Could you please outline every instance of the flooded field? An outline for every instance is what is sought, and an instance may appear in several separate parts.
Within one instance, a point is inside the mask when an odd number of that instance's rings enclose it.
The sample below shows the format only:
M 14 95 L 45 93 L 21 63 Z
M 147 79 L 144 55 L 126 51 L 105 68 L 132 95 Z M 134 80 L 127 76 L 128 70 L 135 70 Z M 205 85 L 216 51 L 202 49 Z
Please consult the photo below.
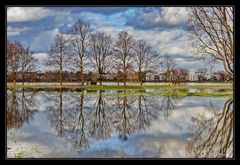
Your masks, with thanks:
M 103 91 L 95 90 L 73 91 L 25 91 L 23 90 L 13 91 L 7 90 L 7 157 L 10 158 L 113 158 L 229 158 L 233 157 L 233 99 L 228 97 L 208 97 L 190 96 L 180 97 L 170 95 L 166 96 L 158 95 L 158 92 L 167 92 L 169 91 L 155 90 L 136 91 L 132 90 L 123 91 L 119 90 L 109 90 Z M 201 92 L 217 93 L 222 92 L 227 93 L 231 93 L 231 91 L 226 90 L 200 91 Z M 199 92 L 197 88 L 189 92 Z

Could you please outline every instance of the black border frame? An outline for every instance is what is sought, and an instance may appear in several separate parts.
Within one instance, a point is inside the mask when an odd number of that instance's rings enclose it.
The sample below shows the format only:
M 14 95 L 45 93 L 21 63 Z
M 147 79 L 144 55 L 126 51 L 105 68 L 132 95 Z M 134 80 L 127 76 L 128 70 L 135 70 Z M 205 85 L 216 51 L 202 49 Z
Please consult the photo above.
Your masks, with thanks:
M 235 14 L 234 18 L 234 45 L 235 49 L 234 60 L 234 69 L 233 92 L 233 96 L 234 102 L 233 106 L 234 110 L 234 151 L 233 158 L 227 160 L 233 160 L 238 159 L 237 142 L 240 137 L 236 138 L 237 134 L 238 134 L 236 130 L 240 129 L 239 128 L 239 124 L 236 124 L 237 119 L 240 113 L 239 113 L 237 108 L 239 103 L 236 100 L 236 91 L 240 91 L 239 86 L 236 86 L 238 79 L 237 72 L 239 66 L 235 55 L 238 54 L 239 50 L 236 46 L 237 39 L 240 33 L 236 29 L 237 25 L 236 22 L 238 13 L 238 9 L 236 1 L 229 0 L 224 2 L 219 2 L 217 3 L 213 1 L 208 1 L 208 2 L 201 0 L 194 0 L 196 1 L 189 0 L 181 1 L 163 0 L 157 3 L 152 0 L 147 0 L 147 2 L 141 1 L 124 1 L 126 0 L 121 1 L 117 4 L 113 4 L 117 1 L 112 1 L 106 2 L 106 0 L 102 0 L 97 3 L 91 0 L 78 2 L 76 1 L 54 1 L 50 1 L 47 3 L 45 2 L 46 5 L 42 5 L 43 1 L 39 2 L 37 1 L 25 2 L 16 0 L 11 2 L 4 2 L 1 5 L 1 12 L 5 11 L 4 14 L 1 14 L 2 18 L 1 20 L 5 20 L 4 25 L 3 22 L 1 28 L 4 29 L 4 34 L 1 35 L 2 47 L 2 54 L 5 54 L 5 52 L 7 33 L 6 35 L 7 30 L 6 11 L 7 7 L 16 6 L 27 6 L 32 7 L 36 6 L 53 7 L 63 6 L 70 7 L 74 7 L 78 6 L 85 7 L 110 7 L 114 6 L 121 7 L 128 7 L 128 6 L 132 7 L 153 6 L 167 6 L 165 7 L 172 6 L 180 7 L 191 6 L 233 6 Z M 4 130 L 5 138 L 1 137 L 1 141 L 6 143 L 0 146 L 5 146 L 5 147 L 0 147 L 2 149 L 1 154 L 1 158 L 4 158 L 8 160 L 15 160 L 15 158 L 7 158 L 6 147 L 7 141 L 7 137 L 6 132 L 7 134 L 6 124 L 6 104 L 5 106 L 6 100 L 6 57 L 5 55 L 4 68 L 1 64 L 2 68 L 0 70 L 5 75 L 4 79 L 0 79 L 4 84 L 4 88 L 1 88 L 0 94 L 2 94 L 1 101 L 2 99 L 5 109 L 5 111 L 0 111 L 2 113 L 0 116 L 3 118 L 0 121 L 5 121 L 5 123 L 1 122 L 1 125 Z M 209 158 L 177 158 L 150 158 L 150 160 L 224 160 L 226 159 L 216 158 L 213 159 Z M 110 160 L 114 158 L 61 158 L 61 160 L 81 160 L 96 159 L 106 160 Z M 42 160 L 47 159 L 54 160 L 60 158 L 23 158 L 23 160 Z M 123 158 L 126 159 L 149 159 L 149 158 Z M 92 2 L 94 4 L 88 4 Z M 1 59 L 0 62 L 4 62 Z M 118 158 L 113 160 L 119 160 Z M 55 4 L 58 3 L 58 5 Z M 3 30 L 0 31 L 3 32 Z M 0 130 L 3 131 L 3 129 Z

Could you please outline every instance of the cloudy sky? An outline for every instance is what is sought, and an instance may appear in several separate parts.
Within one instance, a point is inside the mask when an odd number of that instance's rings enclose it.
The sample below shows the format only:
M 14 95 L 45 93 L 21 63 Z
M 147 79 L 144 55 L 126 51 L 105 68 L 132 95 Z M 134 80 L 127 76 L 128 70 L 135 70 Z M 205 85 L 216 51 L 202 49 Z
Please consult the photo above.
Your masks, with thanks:
M 193 54 L 189 38 L 186 31 L 186 23 L 188 16 L 185 7 L 159 7 L 159 11 L 148 7 L 7 7 L 7 38 L 11 40 L 18 40 L 25 46 L 29 47 L 36 52 L 35 55 L 39 60 L 39 70 L 46 70 L 43 64 L 47 57 L 46 56 L 55 35 L 64 31 L 70 27 L 79 18 L 87 19 L 91 24 L 91 30 L 99 30 L 106 31 L 114 37 L 116 37 L 119 31 L 126 30 L 137 39 L 144 39 L 148 41 L 160 55 L 169 54 L 174 57 L 178 68 L 181 67 L 194 71 L 200 68 L 206 68 L 207 66 L 204 62 L 198 59 Z M 221 70 L 222 66 L 220 65 L 216 65 L 214 70 Z

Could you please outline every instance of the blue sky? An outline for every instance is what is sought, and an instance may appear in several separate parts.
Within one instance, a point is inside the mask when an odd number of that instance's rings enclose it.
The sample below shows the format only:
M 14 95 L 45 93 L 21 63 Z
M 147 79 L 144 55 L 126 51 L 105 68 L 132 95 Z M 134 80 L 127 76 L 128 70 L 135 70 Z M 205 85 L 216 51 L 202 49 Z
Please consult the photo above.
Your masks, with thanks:
M 186 23 L 188 16 L 185 7 L 159 7 L 158 10 L 150 7 L 7 7 L 7 38 L 11 40 L 18 40 L 36 52 L 35 55 L 39 60 L 39 70 L 44 70 L 44 60 L 47 60 L 47 53 L 55 35 L 67 30 L 79 18 L 83 18 L 90 22 L 92 30 L 99 30 L 107 32 L 116 38 L 119 31 L 126 30 L 137 39 L 144 39 L 148 41 L 160 55 L 169 54 L 175 58 L 177 66 L 188 69 L 191 71 L 197 70 L 199 68 L 205 68 L 209 65 L 198 59 L 193 54 L 193 50 L 191 46 L 191 42 L 186 31 Z M 223 69 L 221 65 L 216 65 L 215 70 Z

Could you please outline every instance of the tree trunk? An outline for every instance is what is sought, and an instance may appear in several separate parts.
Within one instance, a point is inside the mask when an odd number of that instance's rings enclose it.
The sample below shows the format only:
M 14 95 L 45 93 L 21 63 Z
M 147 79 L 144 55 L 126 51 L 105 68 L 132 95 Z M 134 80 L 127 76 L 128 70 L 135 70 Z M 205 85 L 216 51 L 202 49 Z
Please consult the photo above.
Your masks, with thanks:
M 22 71 L 22 85 L 24 85 L 24 73 Z
M 14 79 L 14 86 L 16 86 L 16 79 L 17 75 L 16 77 L 16 72 L 14 72 L 14 77 L 13 75 Z
M 231 78 L 232 80 L 233 78 L 233 69 L 231 68 L 229 60 L 228 61 L 227 57 L 224 56 L 223 64 L 224 66 L 225 71 L 228 73 Z
M 124 86 L 126 86 L 126 82 L 127 76 L 126 70 L 124 68 Z
M 83 58 L 81 56 L 80 61 L 80 75 L 81 85 L 84 86 L 83 73 Z
M 140 84 L 142 87 L 143 82 L 142 77 L 142 73 L 140 69 L 139 74 L 139 78 Z
M 119 87 L 119 70 L 118 68 L 117 80 L 117 84 Z
M 62 86 L 62 63 L 60 66 L 60 86 Z
M 100 84 L 102 87 L 102 74 L 101 73 L 99 74 L 100 76 L 99 80 L 100 78 Z

